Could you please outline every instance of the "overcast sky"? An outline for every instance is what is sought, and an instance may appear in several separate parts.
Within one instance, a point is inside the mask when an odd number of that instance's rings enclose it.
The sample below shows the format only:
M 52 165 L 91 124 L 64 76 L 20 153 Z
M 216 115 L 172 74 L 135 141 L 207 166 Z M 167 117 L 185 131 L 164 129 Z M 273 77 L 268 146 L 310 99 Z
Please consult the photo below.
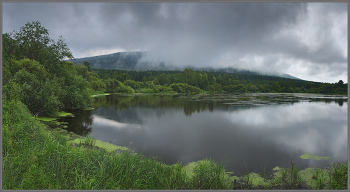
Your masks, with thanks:
M 113 53 L 123 51 L 149 51 L 148 56 L 145 60 L 169 62 L 179 66 L 191 65 L 196 66 L 229 67 L 268 72 L 286 73 L 305 80 L 334 83 L 341 80 L 348 83 L 347 72 L 348 44 L 347 34 L 348 22 L 348 12 L 346 3 L 3 3 L 3 33 L 17 31 L 28 22 L 39 21 L 48 30 L 52 39 L 56 41 L 61 34 L 75 58 L 79 58 Z

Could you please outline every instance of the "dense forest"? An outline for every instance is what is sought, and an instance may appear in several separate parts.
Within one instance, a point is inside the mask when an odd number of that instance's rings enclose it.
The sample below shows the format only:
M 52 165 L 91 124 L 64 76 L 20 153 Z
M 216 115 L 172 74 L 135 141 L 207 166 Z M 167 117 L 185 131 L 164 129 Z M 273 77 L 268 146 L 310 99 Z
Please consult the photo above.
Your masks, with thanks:
M 197 88 L 192 92 L 199 93 L 204 91 L 209 92 L 222 92 L 233 93 L 238 92 L 242 93 L 247 92 L 269 92 L 292 93 L 311 93 L 334 94 L 347 94 L 347 85 L 341 80 L 335 83 L 324 83 L 284 78 L 262 75 L 238 73 L 212 72 L 197 71 L 187 68 L 183 72 L 177 71 L 131 71 L 112 69 L 93 69 L 103 80 L 114 79 L 119 81 L 139 92 L 157 92 L 167 90 L 169 90 L 169 86 L 174 91 L 180 93 L 186 93 L 190 91 L 189 87 Z M 106 92 L 111 92 L 111 90 L 107 88 Z M 183 87 L 185 90 L 180 89 L 177 87 Z

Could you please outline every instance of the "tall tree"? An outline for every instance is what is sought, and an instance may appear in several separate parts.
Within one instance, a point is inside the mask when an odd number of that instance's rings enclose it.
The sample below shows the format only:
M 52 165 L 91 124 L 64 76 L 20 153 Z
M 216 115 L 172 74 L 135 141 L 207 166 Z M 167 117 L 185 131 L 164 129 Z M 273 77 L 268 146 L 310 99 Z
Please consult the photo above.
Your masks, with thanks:
M 216 81 L 218 84 L 222 84 L 223 83 L 223 79 L 221 75 L 219 75 L 216 79 Z
M 210 85 L 214 85 L 216 82 L 216 80 L 213 74 L 213 72 L 209 72 L 208 75 L 208 80 L 210 84 Z
M 70 59 L 74 59 L 70 50 L 61 35 L 57 42 L 56 42 L 49 37 L 49 34 L 47 29 L 41 25 L 42 24 L 38 21 L 29 22 L 24 26 L 20 28 L 20 31 L 3 35 L 3 37 L 5 36 L 7 41 L 12 42 L 9 44 L 13 49 L 12 53 L 7 50 L 7 52 L 14 55 L 17 59 L 21 59 L 28 58 L 34 60 L 39 61 L 40 64 L 44 65 L 47 69 L 51 71 L 55 70 L 55 65 L 61 62 L 66 58 Z M 14 41 L 10 40 L 13 39 Z
M 226 72 L 223 77 L 223 86 L 228 86 L 230 83 L 230 79 L 228 74 Z
M 90 63 L 88 61 L 84 61 L 83 64 L 83 65 L 87 67 L 88 71 L 92 72 L 91 71 Z

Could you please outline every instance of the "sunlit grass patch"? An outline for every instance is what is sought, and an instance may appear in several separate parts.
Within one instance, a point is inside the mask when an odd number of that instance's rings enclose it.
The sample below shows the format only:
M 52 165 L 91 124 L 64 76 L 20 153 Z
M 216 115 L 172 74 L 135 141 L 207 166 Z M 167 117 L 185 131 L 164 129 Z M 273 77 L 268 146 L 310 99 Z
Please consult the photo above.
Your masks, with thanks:
M 95 140 L 94 146 L 99 147 L 97 148 L 102 148 L 109 152 L 112 152 L 118 150 L 126 150 L 124 151 L 130 150 L 129 148 L 115 145 L 110 143 L 104 142 L 99 140 Z M 72 141 L 68 141 L 69 144 L 77 144 L 84 143 L 85 141 L 85 139 L 78 139 L 80 138 L 73 140 Z
M 43 117 L 36 117 L 36 119 L 43 121 L 54 121 L 58 118 Z
M 74 117 L 75 116 L 71 113 L 66 112 L 62 111 L 58 112 L 57 111 L 57 115 L 60 117 L 68 117 L 66 116 L 70 117 Z

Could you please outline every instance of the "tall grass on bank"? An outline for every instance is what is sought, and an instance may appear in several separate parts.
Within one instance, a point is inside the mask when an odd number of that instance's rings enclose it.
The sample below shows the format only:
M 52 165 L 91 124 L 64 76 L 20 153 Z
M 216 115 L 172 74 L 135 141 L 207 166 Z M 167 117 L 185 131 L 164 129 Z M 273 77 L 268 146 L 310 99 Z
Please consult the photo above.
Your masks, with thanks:
M 291 168 L 281 168 L 277 167 L 274 169 L 275 173 L 272 179 L 266 181 L 257 174 L 255 173 L 247 173 L 244 179 L 244 184 L 240 189 L 329 189 L 348 189 L 348 165 L 347 161 L 344 163 L 332 163 L 330 167 L 326 167 L 325 169 L 315 168 L 309 168 L 300 171 L 296 165 L 291 162 Z
M 348 162 L 347 160 L 344 164 L 336 163 L 332 164 L 332 167 L 331 165 L 328 175 L 329 173 L 330 182 L 329 180 L 330 185 L 330 189 L 348 189 Z

